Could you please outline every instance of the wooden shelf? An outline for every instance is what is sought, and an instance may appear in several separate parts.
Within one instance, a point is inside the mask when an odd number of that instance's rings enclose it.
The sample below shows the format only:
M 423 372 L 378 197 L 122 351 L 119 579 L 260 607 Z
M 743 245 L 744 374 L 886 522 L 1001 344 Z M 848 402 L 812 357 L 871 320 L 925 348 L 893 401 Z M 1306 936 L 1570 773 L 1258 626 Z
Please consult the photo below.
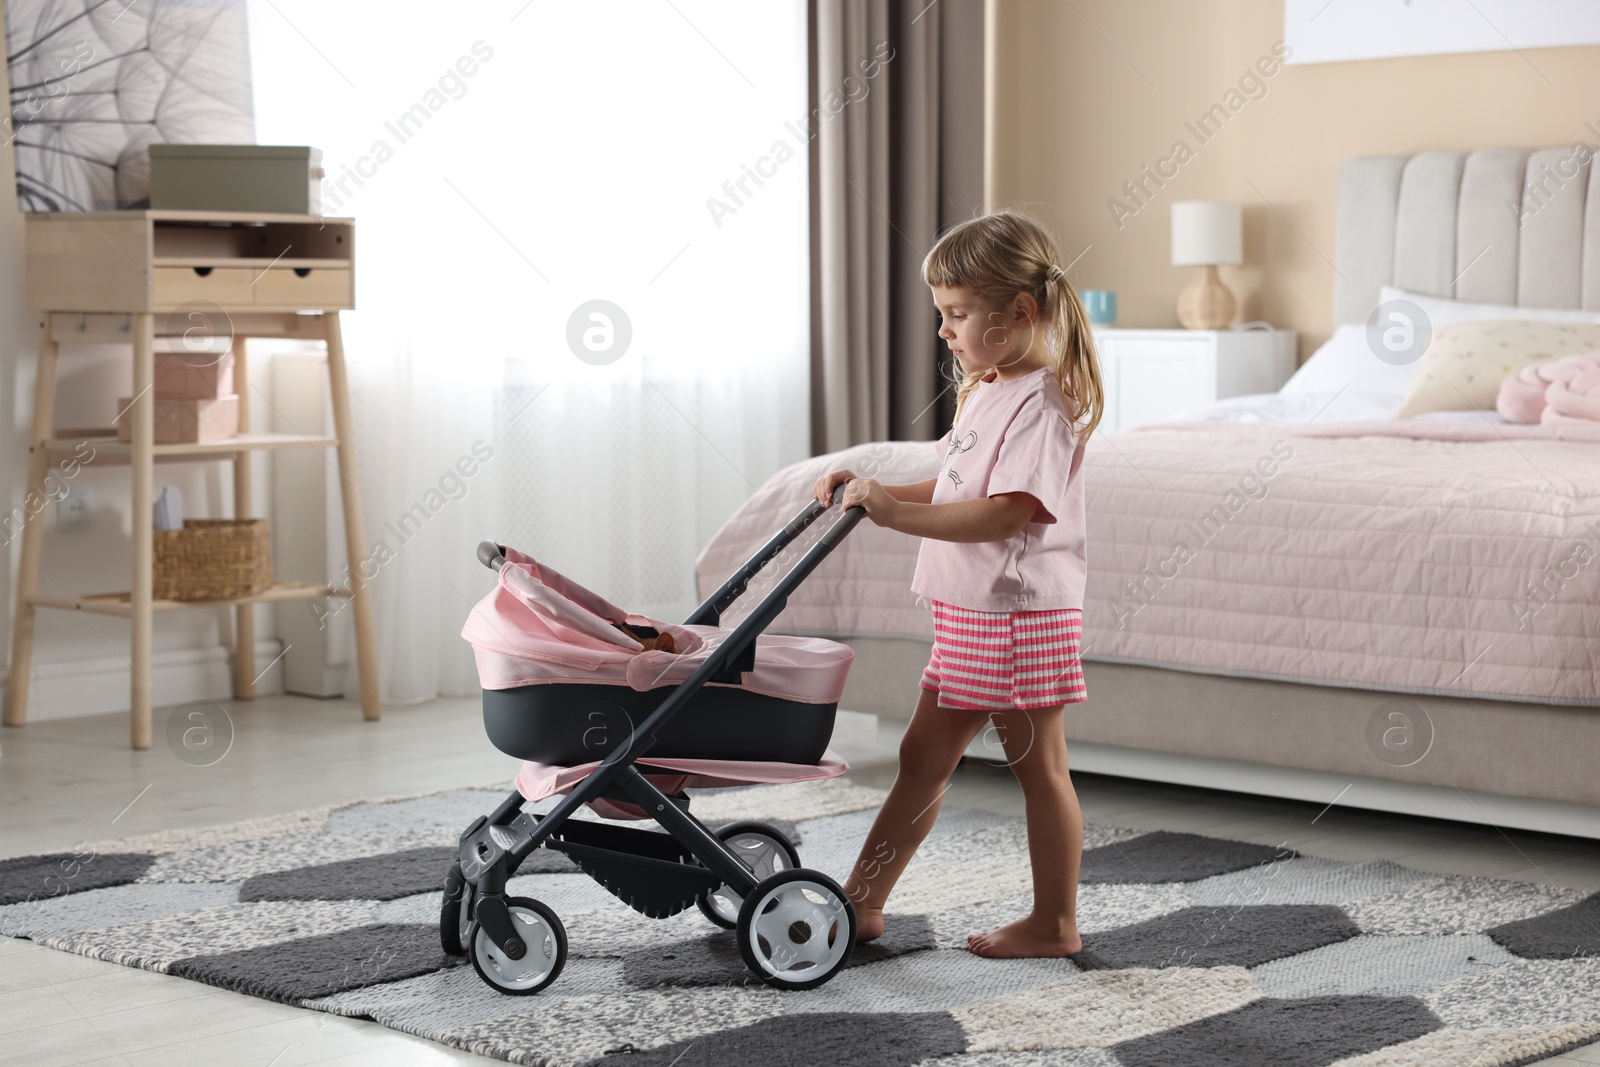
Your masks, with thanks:
M 154 463 L 231 461 L 234 516 L 253 512 L 253 453 L 281 449 L 338 449 L 338 481 L 347 559 L 358 560 L 369 550 L 361 511 L 348 375 L 339 312 L 354 307 L 356 227 L 350 218 L 274 213 L 144 210 L 140 211 L 31 213 L 26 216 L 27 307 L 42 313 L 28 456 L 27 496 L 47 496 L 52 464 L 122 466 L 129 469 L 133 523 L 127 593 L 45 597 L 38 595 L 45 536 L 43 509 L 26 509 L 15 590 L 17 602 L 4 724 L 21 727 L 26 719 L 36 608 L 47 607 L 130 618 L 130 744 L 144 750 L 152 743 L 152 614 L 198 607 L 229 607 L 233 616 L 233 696 L 243 701 L 255 696 L 255 605 L 333 596 L 351 600 L 362 715 L 370 721 L 381 717 L 373 609 L 366 582 L 352 574 L 349 590 L 322 583 L 278 582 L 256 597 L 203 601 L 154 600 L 152 596 Z M 131 347 L 130 396 L 142 397 L 154 387 L 157 340 L 185 336 L 194 323 L 179 311 L 189 307 L 225 313 L 234 354 L 234 392 L 250 396 L 248 340 L 271 337 L 324 342 L 333 432 L 310 436 L 294 433 L 252 433 L 248 405 L 239 406 L 239 434 L 223 440 L 135 447 L 117 440 L 115 428 L 55 426 L 57 374 L 61 344 L 119 344 Z M 144 399 L 132 410 L 142 432 L 149 432 L 150 402 Z
M 265 257 L 195 256 L 154 256 L 152 266 L 159 268 L 242 268 L 265 269 L 271 267 L 309 269 L 352 268 L 352 261 L 347 258 L 294 258 L 286 256 L 277 259 Z
M 154 599 L 151 609 L 156 612 L 329 597 L 350 598 L 350 589 L 326 584 L 295 581 L 278 581 L 269 589 L 253 596 L 208 600 L 176 600 Z M 129 593 L 123 592 L 69 597 L 31 597 L 30 602 L 37 607 L 46 607 L 125 617 L 131 616 Z
M 202 307 L 300 311 L 350 309 L 354 298 L 355 234 L 351 220 L 299 215 L 208 212 L 136 211 L 85 214 L 63 213 L 29 216 L 26 249 L 28 306 L 37 310 L 113 313 L 168 312 L 198 301 Z
M 353 225 L 354 217 L 319 216 L 288 213 L 197 211 L 169 209 L 137 209 L 133 210 L 82 212 L 70 212 L 71 217 L 100 222 L 107 221 L 142 220 L 182 222 L 211 222 L 229 224 L 249 224 L 282 222 Z M 30 221 L 53 221 L 69 213 L 29 212 L 23 216 Z
M 338 445 L 337 436 L 266 433 L 245 433 L 230 438 L 194 443 L 155 444 L 152 453 L 157 462 L 204 461 L 210 459 L 226 459 L 241 452 L 306 447 L 328 447 Z M 126 464 L 131 460 L 132 444 L 119 441 L 113 434 L 53 438 L 45 441 L 45 451 L 54 454 L 76 455 L 85 445 L 94 451 L 93 459 L 86 462 L 97 464 Z

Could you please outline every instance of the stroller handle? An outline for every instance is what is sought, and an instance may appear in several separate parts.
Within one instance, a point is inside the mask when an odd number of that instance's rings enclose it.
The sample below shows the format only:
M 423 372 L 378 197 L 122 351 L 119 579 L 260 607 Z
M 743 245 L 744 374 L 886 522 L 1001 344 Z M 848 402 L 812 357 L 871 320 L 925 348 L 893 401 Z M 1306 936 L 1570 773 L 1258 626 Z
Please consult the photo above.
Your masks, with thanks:
M 491 540 L 483 540 L 477 547 L 477 558 L 485 566 L 494 571 L 498 571 L 507 563 L 502 546 Z
M 831 506 L 812 499 L 799 513 L 755 553 L 685 620 L 685 625 L 720 625 L 721 616 L 746 591 L 750 579 L 789 545 L 819 517 L 841 502 L 846 485 L 841 484 L 834 489 Z M 827 545 L 826 551 L 831 551 L 858 522 L 865 512 L 859 507 L 852 507 L 819 540 Z
M 846 487 L 842 484 L 835 488 L 831 505 L 826 506 L 813 499 L 776 535 L 759 550 L 686 620 L 686 624 L 718 625 L 722 613 L 746 591 L 749 580 L 820 516 L 841 502 Z M 840 518 L 819 540 L 829 552 L 857 525 L 866 512 L 857 506 L 846 510 Z M 477 558 L 485 567 L 498 572 L 507 562 L 502 546 L 491 540 L 484 540 L 477 546 Z

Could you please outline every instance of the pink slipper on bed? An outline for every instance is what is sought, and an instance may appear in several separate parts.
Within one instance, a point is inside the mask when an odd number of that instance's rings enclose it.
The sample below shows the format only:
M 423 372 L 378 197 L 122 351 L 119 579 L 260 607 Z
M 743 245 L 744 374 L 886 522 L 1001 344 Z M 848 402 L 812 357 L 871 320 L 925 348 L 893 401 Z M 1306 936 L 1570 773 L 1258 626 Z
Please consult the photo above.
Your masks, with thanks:
M 1594 368 L 1600 368 L 1600 353 L 1586 353 L 1557 360 L 1532 364 L 1502 381 L 1495 408 L 1508 421 L 1516 423 L 1539 423 L 1550 406 L 1550 391 L 1559 386 L 1565 388 L 1566 383 Z
M 1546 390 L 1547 405 L 1540 418 L 1541 424 L 1578 421 L 1600 423 L 1600 354 L 1573 358 L 1572 362 L 1582 368 L 1567 380 L 1553 380 Z
M 1546 406 L 1545 393 L 1549 383 L 1539 376 L 1540 364 L 1530 364 L 1516 374 L 1509 376 L 1502 381 L 1497 397 L 1496 409 L 1501 416 L 1514 423 L 1531 423 L 1538 422 Z

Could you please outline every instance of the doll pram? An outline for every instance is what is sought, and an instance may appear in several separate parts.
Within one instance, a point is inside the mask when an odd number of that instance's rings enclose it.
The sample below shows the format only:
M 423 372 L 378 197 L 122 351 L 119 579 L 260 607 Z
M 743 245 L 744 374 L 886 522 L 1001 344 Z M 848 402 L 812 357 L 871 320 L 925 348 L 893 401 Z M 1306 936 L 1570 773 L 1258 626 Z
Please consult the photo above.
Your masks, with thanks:
M 845 511 L 735 628 L 720 628 L 720 617 L 747 589 L 750 579 L 829 508 L 812 501 L 678 627 L 627 613 L 527 556 L 488 541 L 479 546 L 479 559 L 498 572 L 497 588 L 474 607 L 462 634 L 474 647 L 482 687 L 485 729 L 496 747 L 525 761 L 514 792 L 491 815 L 478 817 L 461 835 L 457 861 L 448 872 L 440 921 L 441 943 L 448 954 L 469 956 L 482 980 L 504 994 L 536 994 L 560 975 L 567 951 L 565 928 L 552 909 L 532 897 L 507 897 L 505 884 L 537 847 L 561 851 L 606 889 L 644 914 L 663 919 L 696 904 L 711 922 L 733 931 L 744 962 L 763 982 L 782 989 L 809 989 L 825 983 L 845 966 L 855 944 L 856 920 L 850 900 L 831 877 L 800 867 L 796 850 L 779 829 L 743 821 L 712 830 L 690 813 L 685 788 L 831 778 L 848 768 L 827 746 L 852 654 L 848 646 L 816 638 L 762 635 L 795 589 L 861 519 L 861 509 Z M 659 831 L 573 817 L 584 804 L 606 818 L 654 819 Z M 522 812 L 523 803 L 565 793 L 548 813 Z M 667 634 L 676 651 L 654 648 Z

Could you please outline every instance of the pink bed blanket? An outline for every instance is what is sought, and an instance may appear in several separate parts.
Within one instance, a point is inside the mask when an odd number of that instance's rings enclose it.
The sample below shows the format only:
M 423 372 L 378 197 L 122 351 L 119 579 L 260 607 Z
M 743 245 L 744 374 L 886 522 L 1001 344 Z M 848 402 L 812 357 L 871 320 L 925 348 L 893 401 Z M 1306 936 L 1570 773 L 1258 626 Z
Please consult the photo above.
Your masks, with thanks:
M 1600 705 L 1600 426 L 1571 422 L 1540 426 L 1400 421 L 1293 427 L 1214 422 L 1171 424 L 1094 437 L 1086 460 L 1090 569 L 1084 614 L 1085 659 L 1391 691 L 1468 695 L 1561 704 Z M 909 592 L 918 541 L 864 522 L 793 596 L 773 628 L 792 633 L 931 639 L 931 617 Z M 816 477 L 841 466 L 895 484 L 934 477 L 941 453 L 933 442 L 871 444 L 805 461 L 773 475 L 710 541 L 696 565 L 702 594 L 713 588 L 803 504 Z

